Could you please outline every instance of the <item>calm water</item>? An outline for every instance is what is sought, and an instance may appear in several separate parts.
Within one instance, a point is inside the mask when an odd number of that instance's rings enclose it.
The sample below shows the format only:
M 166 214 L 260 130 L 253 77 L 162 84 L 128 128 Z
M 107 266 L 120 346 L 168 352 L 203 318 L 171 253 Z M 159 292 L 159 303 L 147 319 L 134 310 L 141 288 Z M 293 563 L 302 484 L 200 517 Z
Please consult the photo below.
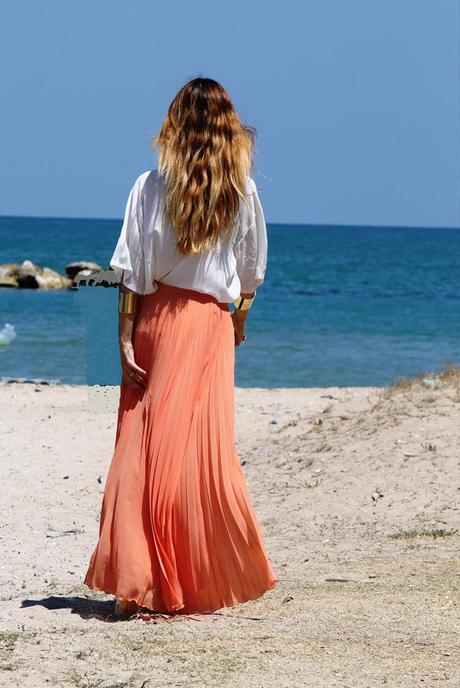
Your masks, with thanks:
M 299 225 L 269 225 L 269 257 L 265 283 L 260 289 L 247 326 L 248 341 L 236 350 L 235 382 L 240 386 L 276 387 L 280 386 L 385 385 L 398 377 L 439 370 L 448 362 L 460 364 L 460 230 L 346 227 L 315 227 Z M 119 374 L 116 337 L 117 289 L 83 288 L 76 292 L 48 292 L 0 289 L 0 377 L 44 378 L 69 383 L 118 384 Z M 116 243 L 122 221 L 15 218 L 0 218 L 0 262 L 21 262 L 26 258 L 64 273 L 64 264 L 76 260 L 91 260 L 106 266 Z M 6 322 L 13 326 L 16 337 L 7 344 Z

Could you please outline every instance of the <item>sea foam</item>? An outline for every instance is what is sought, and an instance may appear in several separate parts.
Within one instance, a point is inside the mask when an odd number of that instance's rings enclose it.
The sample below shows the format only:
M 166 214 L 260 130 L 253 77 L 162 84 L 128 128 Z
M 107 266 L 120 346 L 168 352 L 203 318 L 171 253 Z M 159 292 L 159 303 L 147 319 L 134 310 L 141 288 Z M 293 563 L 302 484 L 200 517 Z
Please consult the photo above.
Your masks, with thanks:
M 8 323 L 6 323 L 4 327 L 0 330 L 0 346 L 6 346 L 10 344 L 17 336 L 14 326 Z

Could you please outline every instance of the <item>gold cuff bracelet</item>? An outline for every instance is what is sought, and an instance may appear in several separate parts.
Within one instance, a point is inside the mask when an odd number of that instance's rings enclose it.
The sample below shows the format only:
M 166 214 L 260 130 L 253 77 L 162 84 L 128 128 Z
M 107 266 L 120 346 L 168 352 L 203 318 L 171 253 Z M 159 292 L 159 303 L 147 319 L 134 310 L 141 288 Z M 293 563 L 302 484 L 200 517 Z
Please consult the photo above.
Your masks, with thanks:
M 136 311 L 137 301 L 137 294 L 133 292 L 128 293 L 120 291 L 119 296 L 119 312 L 122 313 L 132 314 Z
M 256 294 L 256 292 L 254 292 L 253 296 L 249 298 L 245 297 L 241 297 L 241 296 L 233 302 L 233 306 L 234 305 L 236 310 L 243 310 L 241 311 L 247 310 L 251 307 L 254 301 Z

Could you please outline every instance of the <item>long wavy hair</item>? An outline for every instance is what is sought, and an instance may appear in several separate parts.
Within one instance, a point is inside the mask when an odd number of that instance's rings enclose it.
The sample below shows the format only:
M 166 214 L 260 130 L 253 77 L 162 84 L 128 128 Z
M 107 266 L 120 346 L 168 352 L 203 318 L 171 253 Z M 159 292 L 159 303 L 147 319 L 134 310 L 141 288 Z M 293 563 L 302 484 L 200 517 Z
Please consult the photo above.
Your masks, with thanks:
M 166 197 L 165 208 L 175 232 L 178 250 L 184 255 L 199 253 L 211 249 L 219 238 L 230 235 L 242 202 L 247 202 L 246 182 L 252 171 L 256 130 L 241 121 L 226 90 L 217 81 L 207 78 L 194 78 L 182 87 L 172 101 L 160 130 L 151 143 L 155 149 L 158 145 L 158 173 L 164 177 L 166 186 Z

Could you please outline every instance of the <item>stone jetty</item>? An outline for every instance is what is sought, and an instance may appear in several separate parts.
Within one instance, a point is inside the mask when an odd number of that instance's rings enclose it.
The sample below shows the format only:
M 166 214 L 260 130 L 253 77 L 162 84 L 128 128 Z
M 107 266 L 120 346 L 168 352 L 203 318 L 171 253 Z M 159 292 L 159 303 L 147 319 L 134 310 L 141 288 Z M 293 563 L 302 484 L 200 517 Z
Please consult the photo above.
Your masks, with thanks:
M 0 264 L 0 288 L 29 289 L 56 290 L 54 289 L 71 289 L 78 285 L 80 278 L 89 278 L 103 272 L 103 268 L 96 263 L 85 261 L 77 261 L 67 264 L 65 268 L 65 275 L 62 275 L 48 267 L 38 265 L 29 260 L 26 260 L 21 263 L 10 263 Z

